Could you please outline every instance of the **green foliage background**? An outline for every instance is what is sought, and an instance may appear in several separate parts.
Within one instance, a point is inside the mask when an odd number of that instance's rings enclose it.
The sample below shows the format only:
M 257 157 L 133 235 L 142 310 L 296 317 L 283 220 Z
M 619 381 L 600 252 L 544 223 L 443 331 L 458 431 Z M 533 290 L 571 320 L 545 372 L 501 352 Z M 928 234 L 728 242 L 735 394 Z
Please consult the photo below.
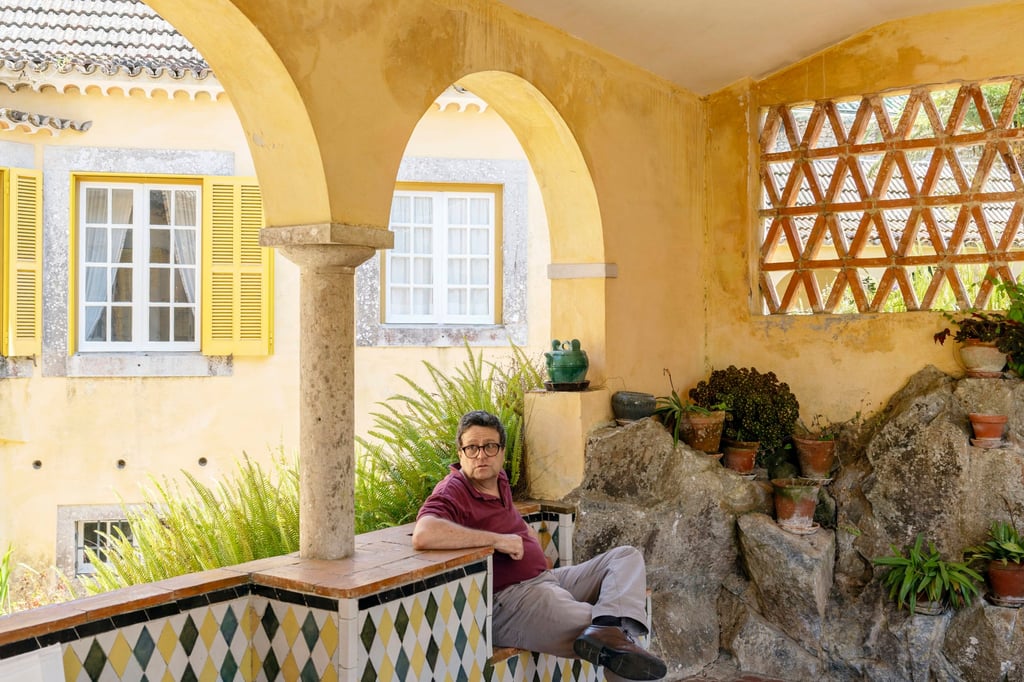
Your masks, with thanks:
M 270 473 L 245 456 L 235 474 L 210 487 L 186 472 L 184 486 L 172 481 L 153 482 L 153 489 L 144 492 L 145 504 L 126 510 L 135 543 L 118 532 L 107 536 L 106 564 L 90 550 L 86 551 L 97 572 L 83 581 L 87 591 L 94 593 L 297 551 L 299 543 L 299 465 L 297 457 L 277 453 Z M 433 386 L 427 388 L 400 374 L 410 391 L 382 402 L 367 438 L 358 438 L 355 497 L 357 533 L 410 522 L 437 482 L 448 473 L 450 463 L 456 461 L 455 436 L 459 419 L 466 412 L 482 408 L 499 416 L 507 430 L 506 467 L 513 485 L 518 481 L 523 455 L 523 427 L 525 392 L 544 385 L 539 360 L 532 360 L 515 345 L 511 357 L 499 362 L 486 361 L 466 344 L 467 360 L 449 375 L 425 361 Z M 0 561 L 0 582 L 4 564 Z

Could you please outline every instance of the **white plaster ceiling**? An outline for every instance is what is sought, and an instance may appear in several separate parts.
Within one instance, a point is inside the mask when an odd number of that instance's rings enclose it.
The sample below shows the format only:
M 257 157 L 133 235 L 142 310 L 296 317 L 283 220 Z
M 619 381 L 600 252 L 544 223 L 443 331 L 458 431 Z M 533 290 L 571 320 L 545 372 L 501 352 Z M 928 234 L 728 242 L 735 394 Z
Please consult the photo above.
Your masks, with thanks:
M 553 26 L 703 96 L 745 77 L 760 78 L 876 25 L 896 19 L 957 8 L 998 3 L 988 0 L 501 0 L 505 4 Z

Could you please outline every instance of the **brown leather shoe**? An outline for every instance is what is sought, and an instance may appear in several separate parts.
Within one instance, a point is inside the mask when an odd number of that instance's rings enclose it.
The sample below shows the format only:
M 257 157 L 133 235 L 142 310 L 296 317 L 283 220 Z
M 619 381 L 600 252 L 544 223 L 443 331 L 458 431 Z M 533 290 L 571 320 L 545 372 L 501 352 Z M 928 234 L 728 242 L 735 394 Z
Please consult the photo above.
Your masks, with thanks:
M 634 680 L 657 680 L 665 676 L 667 669 L 663 661 L 651 653 L 635 644 L 621 628 L 610 626 L 599 626 L 591 625 L 574 641 L 574 651 L 580 657 L 596 665 L 604 666 L 609 670 L 624 678 Z

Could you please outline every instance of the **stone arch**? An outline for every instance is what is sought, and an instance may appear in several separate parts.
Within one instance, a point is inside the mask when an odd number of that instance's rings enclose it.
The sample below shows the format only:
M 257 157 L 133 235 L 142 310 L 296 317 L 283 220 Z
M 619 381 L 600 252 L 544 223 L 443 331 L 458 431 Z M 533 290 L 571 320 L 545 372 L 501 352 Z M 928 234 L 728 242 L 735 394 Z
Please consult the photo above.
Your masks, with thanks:
M 330 222 L 329 194 L 320 147 L 304 102 L 284 64 L 264 35 L 228 0 L 143 0 L 190 41 L 205 58 L 230 97 L 244 131 L 263 192 L 267 226 L 309 224 Z
M 606 270 L 603 231 L 597 195 L 589 169 L 572 131 L 552 103 L 530 82 L 514 74 L 501 71 L 482 71 L 463 76 L 457 83 L 485 100 L 499 113 L 515 134 L 524 150 L 538 180 L 548 220 L 551 255 L 551 332 L 557 338 L 575 337 L 585 340 L 587 352 L 591 359 L 591 380 L 598 379 L 605 357 L 605 282 Z

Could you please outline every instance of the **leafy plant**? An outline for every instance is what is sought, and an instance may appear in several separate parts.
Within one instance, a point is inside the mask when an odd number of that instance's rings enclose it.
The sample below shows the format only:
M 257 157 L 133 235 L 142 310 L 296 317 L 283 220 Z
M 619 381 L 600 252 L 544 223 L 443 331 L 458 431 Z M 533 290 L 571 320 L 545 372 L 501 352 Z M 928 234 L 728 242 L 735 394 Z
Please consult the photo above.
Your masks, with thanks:
M 678 444 L 681 430 L 685 415 L 693 413 L 707 416 L 726 409 L 726 405 L 722 402 L 705 407 L 688 400 L 684 400 L 676 390 L 669 370 L 665 368 L 662 373 L 668 376 L 671 390 L 669 395 L 656 398 L 656 408 L 654 414 L 660 417 L 662 421 L 673 433 L 673 445 Z
M 153 482 L 154 490 L 144 491 L 145 504 L 138 508 L 125 509 L 135 543 L 118 528 L 106 536 L 105 563 L 89 548 L 86 553 L 97 573 L 83 580 L 86 591 L 94 593 L 162 579 L 186 573 L 242 563 L 255 559 L 286 554 L 298 550 L 299 516 L 299 477 L 297 460 L 280 455 L 274 461 L 276 476 L 272 477 L 246 456 L 239 464 L 237 472 L 214 487 L 207 486 L 186 472 L 187 485 L 184 490 L 177 482 Z
M 13 545 L 9 545 L 4 554 L 0 558 L 0 615 L 9 613 L 11 609 L 10 594 L 11 560 L 13 549 Z
M 949 562 L 942 559 L 933 542 L 928 542 L 928 552 L 923 551 L 923 536 L 918 534 L 915 544 L 905 553 L 894 546 L 890 546 L 892 555 L 873 558 L 874 565 L 889 567 L 888 571 L 882 579 L 883 586 L 887 587 L 889 598 L 896 601 L 898 609 L 909 608 L 911 615 L 915 613 L 919 598 L 958 609 L 968 605 L 978 593 L 978 584 L 983 580 L 980 575 L 963 562 Z
M 961 343 L 971 339 L 994 344 L 1000 351 L 1007 354 L 1007 365 L 1020 376 L 1024 376 L 1024 283 L 1013 281 L 998 281 L 994 278 L 989 279 L 995 286 L 995 297 L 1007 302 L 1006 312 L 970 311 L 965 317 L 957 318 L 948 313 L 944 313 L 945 318 L 958 327 L 954 333 L 948 327 L 934 335 L 934 340 L 942 345 L 951 334 L 954 340 Z
M 467 343 L 468 359 L 449 376 L 428 362 L 424 362 L 434 386 L 427 389 L 406 376 L 398 375 L 411 388 L 410 395 L 394 395 L 381 404 L 386 411 L 373 414 L 374 423 L 367 438 L 355 438 L 363 452 L 356 466 L 356 531 L 363 532 L 408 522 L 414 519 L 419 507 L 457 459 L 455 436 L 461 415 L 473 410 L 485 410 L 497 415 L 505 426 L 507 434 L 505 467 L 513 487 L 518 482 L 523 454 L 522 435 L 526 392 L 543 386 L 544 377 L 539 360 L 532 360 L 514 344 L 512 357 L 500 363 L 484 361 L 481 353 L 475 354 Z
M 762 373 L 754 368 L 740 368 L 731 366 L 723 370 L 714 370 L 707 380 L 703 380 L 689 391 L 689 396 L 696 404 L 708 409 L 716 405 L 725 404 L 728 413 L 724 433 L 727 438 L 740 441 L 756 441 L 760 443 L 760 451 L 774 458 L 777 453 L 783 453 L 785 442 L 790 436 L 799 415 L 799 403 L 787 384 L 780 381 L 774 372 Z
M 1000 561 L 1005 565 L 1009 563 L 1024 564 L 1024 543 L 1013 521 L 993 521 L 988 532 L 988 540 L 980 545 L 970 547 L 965 550 L 965 555 L 969 561 Z

